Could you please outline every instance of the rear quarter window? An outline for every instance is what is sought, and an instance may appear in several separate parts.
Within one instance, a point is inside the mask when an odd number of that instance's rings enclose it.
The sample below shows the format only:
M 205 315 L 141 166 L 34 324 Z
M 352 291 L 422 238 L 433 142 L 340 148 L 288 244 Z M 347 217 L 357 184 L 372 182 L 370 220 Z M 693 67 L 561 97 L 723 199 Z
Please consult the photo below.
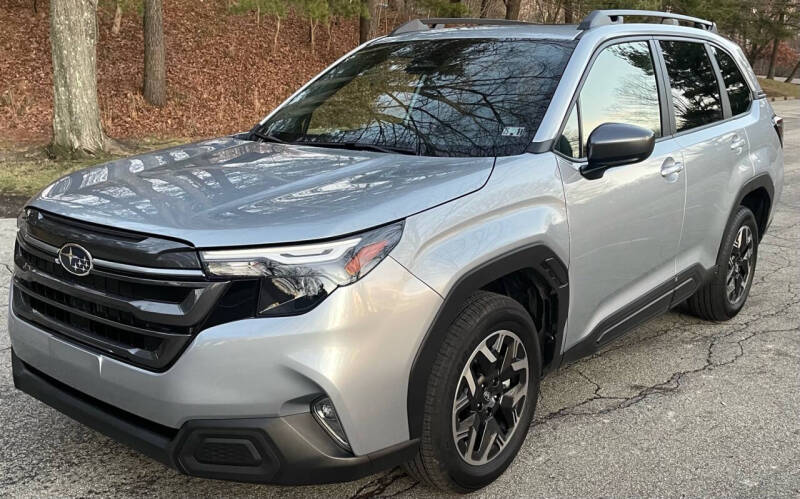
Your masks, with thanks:
M 725 85 L 733 116 L 747 112 L 750 107 L 752 100 L 751 91 L 743 75 L 732 57 L 722 50 L 712 46 L 712 50 L 715 55 Z

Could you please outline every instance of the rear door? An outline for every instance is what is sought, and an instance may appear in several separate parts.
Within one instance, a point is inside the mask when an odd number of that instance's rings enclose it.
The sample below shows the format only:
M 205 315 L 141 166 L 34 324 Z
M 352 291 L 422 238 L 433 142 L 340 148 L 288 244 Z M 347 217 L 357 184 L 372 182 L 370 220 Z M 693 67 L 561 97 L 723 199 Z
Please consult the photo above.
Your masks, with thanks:
M 717 50 L 704 42 L 684 39 L 661 39 L 659 43 L 669 80 L 671 108 L 673 108 L 676 138 L 683 151 L 687 186 L 686 201 L 686 214 L 677 261 L 677 272 L 687 271 L 698 264 L 708 270 L 715 264 L 723 232 L 739 189 L 753 174 L 746 128 L 753 118 L 748 113 L 750 108 L 749 89 L 744 81 L 734 82 L 728 63 Z M 721 74 L 717 64 L 719 59 L 727 73 Z M 730 82 L 730 95 L 723 78 L 725 74 Z
M 565 345 L 568 349 L 580 343 L 590 350 L 620 334 L 634 324 L 666 310 L 670 300 L 684 207 L 685 179 L 680 169 L 682 160 L 680 147 L 669 134 L 669 125 L 660 109 L 666 109 L 666 94 L 659 76 L 654 42 L 649 39 L 632 39 L 600 47 L 585 77 L 556 147 L 566 196 L 570 238 L 570 290 L 569 317 Z M 609 122 L 628 123 L 652 129 L 658 137 L 653 154 L 643 162 L 608 169 L 600 179 L 587 179 L 580 174 L 579 167 L 584 164 L 586 139 L 598 125 Z

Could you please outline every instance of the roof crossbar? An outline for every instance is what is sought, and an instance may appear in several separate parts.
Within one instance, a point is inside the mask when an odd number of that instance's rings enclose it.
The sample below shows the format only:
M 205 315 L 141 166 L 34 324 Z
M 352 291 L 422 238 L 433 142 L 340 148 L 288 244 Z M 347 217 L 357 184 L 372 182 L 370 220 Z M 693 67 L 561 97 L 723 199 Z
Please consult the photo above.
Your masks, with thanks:
M 392 36 L 410 32 L 423 31 L 433 28 L 441 28 L 447 25 L 483 25 L 490 26 L 513 25 L 529 25 L 534 23 L 514 20 L 500 19 L 470 18 L 429 18 L 427 19 L 414 19 L 403 24 L 394 29 L 388 36 Z
M 578 26 L 578 30 L 587 30 L 605 25 L 614 24 L 622 24 L 624 21 L 624 16 L 632 16 L 647 17 L 659 19 L 661 23 L 668 24 L 676 24 L 680 21 L 691 23 L 693 27 L 716 33 L 717 29 L 716 23 L 699 18 L 666 12 L 642 10 L 634 10 L 621 9 L 617 10 L 597 10 L 593 11 L 586 16 Z

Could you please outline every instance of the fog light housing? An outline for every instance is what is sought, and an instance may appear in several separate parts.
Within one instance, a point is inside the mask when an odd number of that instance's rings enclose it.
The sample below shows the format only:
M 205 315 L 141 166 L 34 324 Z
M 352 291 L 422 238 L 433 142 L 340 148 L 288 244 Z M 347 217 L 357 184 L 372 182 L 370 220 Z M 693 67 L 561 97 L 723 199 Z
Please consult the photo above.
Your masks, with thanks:
M 336 443 L 345 449 L 351 452 L 351 448 L 346 436 L 342 425 L 332 401 L 329 397 L 323 397 L 313 402 L 311 406 L 311 410 L 312 414 L 317 421 L 333 439 Z

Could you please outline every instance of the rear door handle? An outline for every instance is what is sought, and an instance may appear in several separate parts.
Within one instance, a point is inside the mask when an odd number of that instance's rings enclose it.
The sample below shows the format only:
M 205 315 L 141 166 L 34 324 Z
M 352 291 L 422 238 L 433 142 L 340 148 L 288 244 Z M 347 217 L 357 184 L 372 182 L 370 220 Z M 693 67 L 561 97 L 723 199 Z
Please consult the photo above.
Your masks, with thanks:
M 674 174 L 680 173 L 683 169 L 683 163 L 676 161 L 672 158 L 667 158 L 662 165 L 660 172 L 662 177 L 668 177 Z
M 732 138 L 731 145 L 732 146 L 730 146 L 732 150 L 736 150 L 737 152 L 741 152 L 745 146 L 746 145 L 746 141 L 737 134 L 735 134 Z

